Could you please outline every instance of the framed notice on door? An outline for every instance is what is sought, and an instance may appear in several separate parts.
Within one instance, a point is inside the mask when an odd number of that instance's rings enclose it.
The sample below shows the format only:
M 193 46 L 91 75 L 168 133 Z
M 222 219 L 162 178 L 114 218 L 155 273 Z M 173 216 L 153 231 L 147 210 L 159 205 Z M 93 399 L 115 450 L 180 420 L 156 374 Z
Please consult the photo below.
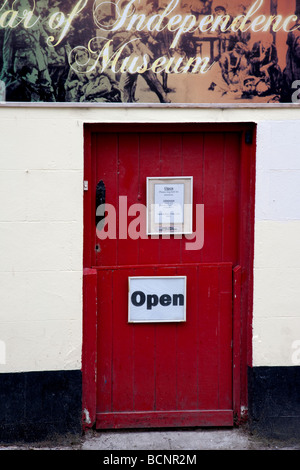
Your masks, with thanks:
M 147 235 L 192 234 L 193 197 L 193 177 L 147 177 Z

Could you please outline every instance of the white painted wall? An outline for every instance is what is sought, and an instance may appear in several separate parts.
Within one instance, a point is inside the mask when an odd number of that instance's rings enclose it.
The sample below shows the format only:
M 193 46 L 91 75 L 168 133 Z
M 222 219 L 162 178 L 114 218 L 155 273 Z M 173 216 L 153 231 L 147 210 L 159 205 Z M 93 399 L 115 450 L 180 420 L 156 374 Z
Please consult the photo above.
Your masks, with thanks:
M 255 227 L 255 256 L 253 341 L 254 365 L 278 366 L 293 365 L 300 365 L 299 356 L 296 352 L 300 350 L 299 346 L 300 334 L 300 261 L 300 120 L 267 122 L 259 122 L 258 131 L 257 162 L 256 220 Z
M 119 108 L 82 108 L 16 107 L 10 105 L 0 108 L 1 140 L 0 167 L 0 288 L 1 295 L 0 318 L 0 372 L 77 369 L 81 367 L 82 311 L 83 179 L 83 122 L 258 122 L 254 298 L 253 349 L 255 366 L 295 365 L 295 358 L 299 358 L 300 340 L 299 290 L 300 272 L 299 240 L 300 236 L 300 157 L 299 109 L 233 109 Z
M 77 369 L 81 367 L 81 342 L 82 288 L 81 283 L 83 226 L 82 219 L 83 141 L 82 125 L 58 112 L 53 113 L 25 110 L 2 110 L 0 114 L 1 125 L 0 190 L 0 287 L 1 291 L 0 338 L 6 345 L 6 364 L 0 364 L 0 371 L 16 372 L 21 371 L 44 370 Z

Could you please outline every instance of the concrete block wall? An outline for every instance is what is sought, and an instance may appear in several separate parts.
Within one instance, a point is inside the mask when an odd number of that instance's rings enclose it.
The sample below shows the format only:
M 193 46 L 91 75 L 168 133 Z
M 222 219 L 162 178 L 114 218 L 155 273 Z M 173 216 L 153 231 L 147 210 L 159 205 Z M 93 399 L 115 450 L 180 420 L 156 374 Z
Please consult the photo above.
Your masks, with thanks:
M 300 121 L 291 121 L 263 122 L 258 125 L 256 185 L 254 282 L 253 348 L 254 366 L 287 366 L 300 365 L 295 354 L 300 342 L 300 299 L 299 295 L 300 275 L 300 162 L 299 154 L 300 142 Z
M 83 130 L 76 122 L 61 118 L 59 112 L 44 113 L 41 119 L 39 111 L 9 110 L 7 118 L 1 116 L 0 209 L 0 274 L 1 296 L 0 337 L 6 348 L 6 364 L 0 364 L 0 372 L 15 372 L 49 370 L 81 369 L 82 266 L 83 214 Z

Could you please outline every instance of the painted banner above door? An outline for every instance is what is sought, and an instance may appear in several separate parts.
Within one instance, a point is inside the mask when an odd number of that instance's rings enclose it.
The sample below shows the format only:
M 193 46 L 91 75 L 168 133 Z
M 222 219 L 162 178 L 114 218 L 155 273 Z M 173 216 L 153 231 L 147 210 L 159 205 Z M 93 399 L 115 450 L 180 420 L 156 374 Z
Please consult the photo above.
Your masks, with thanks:
M 10 102 L 67 103 L 90 105 L 97 103 L 160 104 L 213 105 L 222 104 L 262 104 L 287 103 L 296 104 L 300 102 L 300 0 L 62 0 L 0 0 L 0 103 Z

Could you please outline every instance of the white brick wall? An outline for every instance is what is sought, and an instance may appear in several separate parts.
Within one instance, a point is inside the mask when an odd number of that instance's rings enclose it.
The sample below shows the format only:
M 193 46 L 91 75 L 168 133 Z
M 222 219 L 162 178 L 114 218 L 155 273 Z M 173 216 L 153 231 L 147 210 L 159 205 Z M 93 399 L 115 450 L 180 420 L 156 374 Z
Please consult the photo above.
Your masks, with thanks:
M 1 119 L 4 110 L 0 110 L 1 128 L 0 189 L 0 277 L 1 295 L 0 338 L 6 345 L 6 364 L 0 364 L 0 371 L 18 371 L 76 369 L 81 368 L 82 276 L 83 198 L 82 190 L 83 172 L 83 131 L 76 121 L 62 118 L 59 112 L 44 112 L 24 110 L 8 112 L 8 119 Z
M 292 365 L 293 344 L 300 339 L 299 300 L 300 265 L 299 250 L 300 221 L 299 180 L 300 164 L 299 151 L 300 147 L 298 109 L 227 109 L 149 109 L 140 107 L 135 109 L 35 108 L 9 106 L 0 108 L 1 140 L 0 165 L 0 289 L 1 295 L 0 318 L 0 333 L 1 351 L 5 345 L 5 360 L 0 356 L 0 372 L 43 370 L 77 369 L 81 367 L 82 310 L 81 287 L 83 220 L 83 122 L 237 122 L 256 121 L 258 125 L 255 253 L 253 347 L 254 365 Z
M 295 365 L 294 352 L 294 346 L 300 338 L 300 298 L 299 294 L 300 278 L 300 129 L 300 121 L 281 121 L 277 122 L 261 122 L 258 126 L 256 211 L 255 236 L 255 261 L 254 278 L 253 353 L 254 365 L 276 366 Z

